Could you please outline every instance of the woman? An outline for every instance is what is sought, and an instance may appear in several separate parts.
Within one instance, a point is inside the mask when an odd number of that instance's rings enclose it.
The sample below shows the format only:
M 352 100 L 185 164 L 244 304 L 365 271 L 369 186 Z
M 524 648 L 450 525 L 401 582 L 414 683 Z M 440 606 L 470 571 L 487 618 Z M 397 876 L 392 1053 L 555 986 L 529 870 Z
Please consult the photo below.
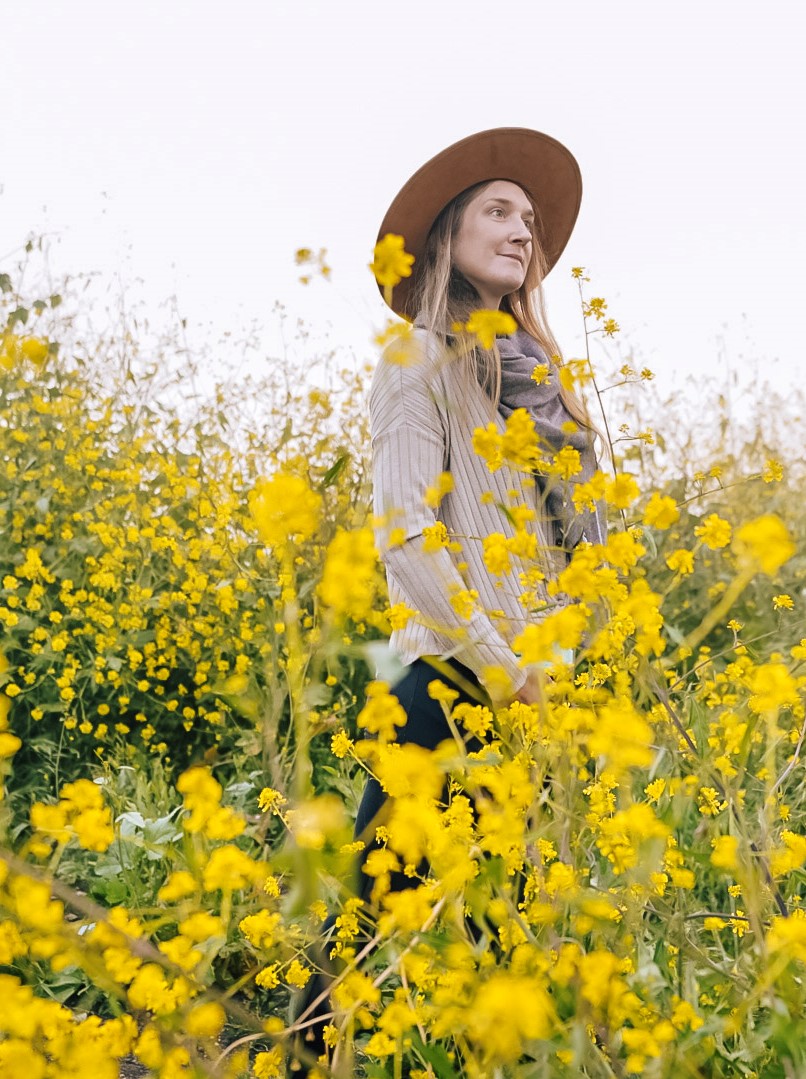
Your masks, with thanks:
M 591 428 L 580 401 L 561 388 L 552 357 L 560 352 L 544 318 L 541 283 L 564 249 L 580 208 L 581 180 L 575 159 L 560 143 L 534 130 L 505 128 L 482 132 L 453 145 L 427 163 L 405 184 L 388 211 L 378 235 L 401 234 L 415 259 L 413 273 L 392 292 L 392 309 L 414 322 L 412 353 L 404 363 L 387 353 L 377 367 L 370 392 L 374 509 L 379 520 L 378 543 L 386 569 L 391 602 L 416 612 L 389 642 L 408 670 L 392 690 L 408 718 L 396 740 L 432 749 L 452 735 L 440 704 L 429 696 L 427 685 L 437 677 L 460 691 L 459 700 L 538 701 L 540 672 L 523 669 L 511 645 L 519 632 L 554 602 L 545 586 L 566 564 L 568 552 L 580 541 L 603 542 L 605 524 L 601 512 L 576 514 L 568 488 L 503 464 L 493 472 L 473 447 L 473 431 L 493 422 L 500 432 L 515 409 L 528 409 L 542 450 L 549 456 L 567 444 L 578 450 L 582 467 L 575 480 L 587 480 L 596 468 Z M 519 327 L 512 337 L 499 337 L 493 348 L 461 347 L 467 336 L 454 330 L 479 310 L 511 313 Z M 368 780 L 357 818 L 356 833 L 371 850 L 375 828 L 383 819 L 385 796 L 376 779 Z M 519 551 L 529 556 L 523 563 L 505 553 L 492 574 L 484 538 L 496 535 L 499 551 Z M 392 890 L 405 888 L 412 880 L 393 874 Z M 317 978 L 306 997 L 310 1002 L 326 983 Z M 373 881 L 363 876 L 360 893 L 368 898 Z M 447 472 L 452 480 L 440 487 L 438 478 Z

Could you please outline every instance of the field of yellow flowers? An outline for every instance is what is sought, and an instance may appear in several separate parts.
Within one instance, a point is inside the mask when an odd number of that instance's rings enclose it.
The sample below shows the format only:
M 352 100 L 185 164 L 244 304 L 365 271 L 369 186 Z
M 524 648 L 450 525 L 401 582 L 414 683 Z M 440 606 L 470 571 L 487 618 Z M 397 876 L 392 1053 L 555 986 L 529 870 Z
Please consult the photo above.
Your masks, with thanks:
M 749 427 L 728 430 L 718 393 L 701 389 L 694 418 L 651 398 L 650 373 L 623 363 L 606 382 L 592 381 L 589 356 L 563 369 L 603 412 L 614 463 L 576 492 L 580 504 L 603 498 L 611 508 L 608 544 L 578 549 L 557 585 L 575 602 L 526 630 L 517 644 L 525 662 L 553 662 L 541 706 L 459 704 L 435 671 L 431 694 L 484 748 L 471 753 L 459 733 L 435 754 L 393 743 L 401 713 L 384 680 L 388 632 L 416 612 L 389 607 L 371 525 L 366 391 L 372 366 L 312 357 L 307 384 L 278 365 L 258 381 L 223 380 L 204 400 L 183 400 L 188 368 L 136 357 L 130 332 L 115 343 L 77 340 L 70 297 L 25 293 L 9 274 L 0 274 L 0 776 L 0 1075 L 33 1079 L 140 1074 L 271 1079 L 291 1066 L 293 1036 L 307 1021 L 290 1003 L 324 962 L 334 977 L 327 1050 L 317 1074 L 374 1079 L 580 1077 L 794 1077 L 806 1074 L 806 885 L 804 505 L 796 406 L 772 394 Z M 371 901 L 356 899 L 352 823 L 367 773 L 376 774 L 390 797 L 382 848 L 370 855 Z M 533 468 L 528 427 L 516 413 L 504 434 L 478 432 L 477 447 L 489 463 Z M 487 543 L 490 572 L 529 571 L 529 544 L 516 536 Z M 577 271 L 588 343 L 618 331 L 603 300 L 584 298 L 585 276 Z M 406 363 L 405 330 L 391 326 L 378 336 Z M 465 330 L 483 340 L 496 320 L 480 318 Z M 412 887 L 391 892 L 390 873 L 408 872 Z M 554 662 L 555 645 L 574 650 L 574 666 Z M 435 476 L 435 502 L 450 483 Z

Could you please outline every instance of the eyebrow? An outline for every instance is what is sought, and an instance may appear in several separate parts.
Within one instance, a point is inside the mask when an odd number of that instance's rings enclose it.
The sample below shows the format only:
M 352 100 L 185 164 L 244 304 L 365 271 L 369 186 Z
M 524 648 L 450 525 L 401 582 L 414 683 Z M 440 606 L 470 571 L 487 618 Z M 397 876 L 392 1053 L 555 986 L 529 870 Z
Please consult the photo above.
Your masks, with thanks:
M 485 200 L 485 203 L 497 203 L 511 209 L 514 207 L 514 203 L 506 197 L 490 197 Z M 534 210 L 530 207 L 522 216 L 527 216 L 534 220 L 535 216 Z

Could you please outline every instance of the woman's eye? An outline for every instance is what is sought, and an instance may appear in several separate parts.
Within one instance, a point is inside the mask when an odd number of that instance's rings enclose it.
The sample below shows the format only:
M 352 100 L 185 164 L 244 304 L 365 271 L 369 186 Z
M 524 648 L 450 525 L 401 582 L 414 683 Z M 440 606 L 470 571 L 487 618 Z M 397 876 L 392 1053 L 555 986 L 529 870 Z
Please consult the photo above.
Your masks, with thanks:
M 502 218 L 504 215 L 504 210 L 499 207 L 497 208 L 493 208 L 492 213 L 496 215 L 500 215 Z

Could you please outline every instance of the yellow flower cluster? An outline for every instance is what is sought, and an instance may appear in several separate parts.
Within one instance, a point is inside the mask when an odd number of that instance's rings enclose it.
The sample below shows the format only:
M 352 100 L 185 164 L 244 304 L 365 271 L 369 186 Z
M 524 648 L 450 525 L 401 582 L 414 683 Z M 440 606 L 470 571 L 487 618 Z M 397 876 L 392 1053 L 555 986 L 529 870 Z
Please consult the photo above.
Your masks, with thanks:
M 104 804 L 103 795 L 99 786 L 84 778 L 63 786 L 59 801 L 54 806 L 36 802 L 30 810 L 31 824 L 36 833 L 36 839 L 32 844 L 34 852 L 43 855 L 49 853 L 51 842 L 66 843 L 73 837 L 86 850 L 104 852 L 114 840 L 114 833 L 110 811 Z

